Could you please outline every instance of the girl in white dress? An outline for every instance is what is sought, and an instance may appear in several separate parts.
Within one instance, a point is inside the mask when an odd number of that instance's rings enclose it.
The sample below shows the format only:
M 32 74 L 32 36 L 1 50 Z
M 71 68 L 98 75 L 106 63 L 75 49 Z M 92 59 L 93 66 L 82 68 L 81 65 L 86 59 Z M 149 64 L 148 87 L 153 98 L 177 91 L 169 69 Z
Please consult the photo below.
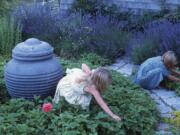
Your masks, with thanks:
M 114 114 L 109 108 L 106 103 L 103 99 L 101 95 L 101 91 L 102 93 L 108 86 L 112 81 L 112 78 L 110 72 L 106 69 L 102 68 L 98 68 L 94 70 L 91 71 L 89 67 L 85 64 L 82 64 L 82 69 L 75 68 L 71 69 L 67 69 L 66 72 L 67 75 L 60 80 L 57 86 L 56 92 L 53 101 L 56 103 L 58 103 L 60 99 L 61 96 L 64 97 L 67 102 L 71 104 L 78 105 L 79 105 L 84 109 L 88 108 L 90 104 L 92 97 L 93 96 L 101 108 L 116 121 L 120 121 L 121 119 L 119 116 Z

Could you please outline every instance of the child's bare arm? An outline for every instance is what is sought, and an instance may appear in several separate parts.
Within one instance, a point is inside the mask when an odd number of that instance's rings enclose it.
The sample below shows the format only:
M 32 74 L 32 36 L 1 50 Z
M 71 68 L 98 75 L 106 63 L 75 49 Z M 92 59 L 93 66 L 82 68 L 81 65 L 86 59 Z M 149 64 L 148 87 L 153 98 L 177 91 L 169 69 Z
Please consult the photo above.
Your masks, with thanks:
M 170 75 L 167 77 L 170 81 L 179 82 L 180 82 L 180 79 L 172 75 Z
M 85 64 L 81 64 L 83 65 L 81 67 L 84 72 L 88 75 L 92 74 L 91 73 L 91 69 Z
M 86 91 L 93 95 L 95 99 L 101 108 L 109 115 L 115 120 L 117 121 L 121 121 L 121 118 L 113 113 L 107 105 L 98 91 L 99 90 L 97 90 L 92 86 L 91 88 L 87 88 Z
M 85 64 L 82 64 L 81 69 L 82 67 L 82 70 L 85 74 L 82 76 L 77 76 L 75 81 L 78 83 L 80 83 L 84 81 L 87 81 L 88 76 L 92 75 L 91 74 L 91 71 L 89 67 Z

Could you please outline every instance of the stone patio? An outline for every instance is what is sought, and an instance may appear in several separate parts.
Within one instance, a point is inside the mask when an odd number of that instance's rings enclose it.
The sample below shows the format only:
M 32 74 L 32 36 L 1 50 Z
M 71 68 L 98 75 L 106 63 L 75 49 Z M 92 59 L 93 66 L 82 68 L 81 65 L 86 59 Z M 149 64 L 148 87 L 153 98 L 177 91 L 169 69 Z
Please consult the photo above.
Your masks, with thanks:
M 175 111 L 179 110 L 180 112 L 180 97 L 178 97 L 174 91 L 167 90 L 163 88 L 158 88 L 160 89 L 156 89 L 149 91 L 151 90 L 145 90 L 155 102 L 162 118 L 170 118 L 174 116 L 172 114 L 174 110 Z M 109 68 L 118 72 L 127 77 L 132 75 L 134 70 L 137 68 L 137 65 L 135 65 L 130 61 L 128 57 L 123 57 L 118 59 L 117 59 L 115 63 L 110 66 L 109 67 Z M 169 125 L 166 123 L 160 122 L 157 129 L 156 135 L 172 135 L 172 134 L 169 130 Z

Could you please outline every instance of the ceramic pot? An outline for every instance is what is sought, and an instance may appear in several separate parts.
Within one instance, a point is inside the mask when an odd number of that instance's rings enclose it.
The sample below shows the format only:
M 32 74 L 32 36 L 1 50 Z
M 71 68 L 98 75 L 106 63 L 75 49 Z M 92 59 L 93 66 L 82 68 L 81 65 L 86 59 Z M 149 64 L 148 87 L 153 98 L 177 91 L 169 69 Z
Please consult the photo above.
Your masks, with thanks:
M 58 82 L 62 77 L 63 75 L 63 71 L 61 66 L 59 62 L 55 57 L 53 53 L 53 47 L 46 42 L 44 42 L 34 38 L 31 38 L 19 44 L 13 49 L 12 54 L 12 59 L 6 64 L 4 73 L 6 86 L 9 93 L 11 97 L 15 98 L 19 98 L 19 97 L 27 99 L 33 99 L 35 95 L 36 96 L 40 96 L 41 98 L 45 98 L 48 96 L 53 96 L 55 92 L 56 86 Z

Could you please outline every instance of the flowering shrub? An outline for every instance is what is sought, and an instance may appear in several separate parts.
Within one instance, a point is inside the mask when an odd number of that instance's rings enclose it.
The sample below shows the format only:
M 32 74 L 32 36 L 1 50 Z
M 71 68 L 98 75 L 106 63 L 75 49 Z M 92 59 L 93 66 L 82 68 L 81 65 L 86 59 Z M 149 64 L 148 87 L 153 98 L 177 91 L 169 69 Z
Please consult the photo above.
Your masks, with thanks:
M 86 15 L 81 18 L 78 14 L 76 15 L 69 16 L 69 18 L 65 20 L 61 26 L 63 26 L 61 30 L 62 30 L 64 34 L 63 33 L 62 41 L 60 44 L 61 51 L 65 54 L 69 54 L 77 57 L 80 53 L 78 52 L 90 52 L 95 53 L 101 56 L 112 60 L 118 56 L 122 55 L 124 52 L 124 50 L 127 45 L 129 37 L 128 33 L 121 30 L 122 26 L 123 25 L 116 20 L 112 19 L 111 21 L 110 18 L 105 16 L 99 15 L 94 18 L 92 16 Z M 73 52 L 74 53 L 69 53 L 69 52 Z
M 52 44 L 55 48 L 55 52 L 60 55 L 67 58 L 74 57 L 79 58 L 81 53 L 89 52 L 96 53 L 99 55 L 109 59 L 113 59 L 120 55 L 124 54 L 124 49 L 127 45 L 127 42 L 129 37 L 128 33 L 121 30 L 122 24 L 118 22 L 118 21 L 107 16 L 102 16 L 101 14 L 97 14 L 95 18 L 90 15 L 84 15 L 82 18 L 80 14 L 75 14 L 60 16 L 58 12 L 52 12 L 50 5 L 31 4 L 33 5 L 24 5 L 20 6 L 14 11 L 13 15 L 17 22 L 21 23 L 23 36 L 25 38 L 31 37 L 35 37 L 48 42 Z
M 25 4 L 21 5 L 15 9 L 12 15 L 13 15 L 16 21 L 17 22 L 21 24 L 22 28 L 23 36 L 25 39 L 31 37 L 35 37 L 49 42 L 53 45 L 59 37 L 59 28 L 58 21 L 59 23 L 59 18 L 58 14 L 56 14 L 51 10 L 51 6 L 47 4 L 45 5 L 34 3 L 36 4 Z
M 150 24 L 146 27 L 145 31 L 140 33 L 136 34 L 134 38 L 131 42 L 132 53 L 132 57 L 135 63 L 140 63 L 146 59 L 157 55 L 161 55 L 165 52 L 169 50 L 171 50 L 175 52 L 178 58 L 179 61 L 180 59 L 180 41 L 178 37 L 179 37 L 180 33 L 180 23 L 174 24 L 171 23 L 167 21 L 162 21 L 160 22 L 155 22 Z

